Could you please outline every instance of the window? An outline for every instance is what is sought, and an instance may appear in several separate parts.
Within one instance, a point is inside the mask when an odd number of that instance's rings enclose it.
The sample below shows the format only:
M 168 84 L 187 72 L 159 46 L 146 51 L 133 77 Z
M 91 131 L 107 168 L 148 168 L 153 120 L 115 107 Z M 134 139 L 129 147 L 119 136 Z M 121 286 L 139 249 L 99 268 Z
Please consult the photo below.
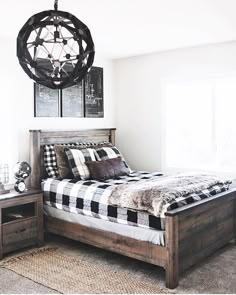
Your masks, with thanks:
M 235 75 L 230 75 L 207 79 L 188 81 L 167 81 L 164 85 L 164 108 L 163 123 L 164 127 L 163 140 L 164 141 L 163 168 L 169 169 L 173 168 L 182 169 L 196 169 L 212 171 L 232 172 L 236 172 L 236 72 Z

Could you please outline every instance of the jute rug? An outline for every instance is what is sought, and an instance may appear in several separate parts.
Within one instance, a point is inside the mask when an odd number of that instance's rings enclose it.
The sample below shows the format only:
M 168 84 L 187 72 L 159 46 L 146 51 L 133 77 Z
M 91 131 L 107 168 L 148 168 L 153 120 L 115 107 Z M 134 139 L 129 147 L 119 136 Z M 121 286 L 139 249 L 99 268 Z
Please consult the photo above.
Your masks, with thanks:
M 135 294 L 158 293 L 169 294 L 168 290 L 164 290 L 154 284 L 148 283 L 134 278 L 129 274 L 124 271 L 115 271 L 109 266 L 96 264 L 96 261 L 93 263 L 80 259 L 80 257 L 75 257 L 66 255 L 55 248 L 42 248 L 22 255 L 3 260 L 0 263 L 0 267 L 4 267 L 17 273 L 38 283 L 62 293 L 94 293 L 98 294 L 105 293 L 113 294 L 120 293 L 120 294 L 129 293 Z

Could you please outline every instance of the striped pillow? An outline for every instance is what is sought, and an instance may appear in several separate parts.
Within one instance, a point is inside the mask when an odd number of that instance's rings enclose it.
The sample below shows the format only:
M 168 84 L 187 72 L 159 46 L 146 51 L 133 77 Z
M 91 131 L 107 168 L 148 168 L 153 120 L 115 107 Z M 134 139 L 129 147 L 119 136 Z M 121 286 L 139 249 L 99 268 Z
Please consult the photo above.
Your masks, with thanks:
M 84 163 L 87 161 L 96 161 L 95 155 L 95 151 L 93 148 L 77 149 L 70 148 L 66 148 L 65 150 L 71 170 L 74 176 L 74 177 L 79 178 L 82 180 L 90 179 L 90 173 L 88 168 L 86 164 Z
M 121 157 L 127 169 L 128 167 L 130 174 L 131 170 L 124 158 L 120 152 L 116 147 L 100 147 L 95 149 L 95 155 L 97 160 L 99 161 L 104 160 L 111 159 L 119 157 Z

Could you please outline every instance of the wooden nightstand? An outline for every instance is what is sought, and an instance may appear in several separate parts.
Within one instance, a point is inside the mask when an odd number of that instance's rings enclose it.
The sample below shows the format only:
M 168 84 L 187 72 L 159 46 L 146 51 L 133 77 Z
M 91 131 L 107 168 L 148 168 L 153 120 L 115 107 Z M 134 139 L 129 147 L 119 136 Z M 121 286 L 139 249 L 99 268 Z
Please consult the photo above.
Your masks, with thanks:
M 23 193 L 18 193 L 14 191 L 7 194 L 0 195 L 0 259 L 2 258 L 3 254 L 25 247 L 37 244 L 39 247 L 44 243 L 43 220 L 43 200 L 42 194 L 40 190 L 29 190 Z

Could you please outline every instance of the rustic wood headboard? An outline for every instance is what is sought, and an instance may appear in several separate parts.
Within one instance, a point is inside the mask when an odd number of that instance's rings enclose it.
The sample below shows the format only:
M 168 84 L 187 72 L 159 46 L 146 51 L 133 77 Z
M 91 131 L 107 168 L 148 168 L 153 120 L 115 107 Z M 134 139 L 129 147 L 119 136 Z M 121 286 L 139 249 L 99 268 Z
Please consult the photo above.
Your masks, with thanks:
M 70 130 L 30 130 L 30 163 L 32 170 L 30 178 L 30 188 L 40 188 L 41 179 L 46 176 L 46 172 L 44 167 L 44 163 L 43 146 L 46 144 L 59 144 L 77 142 L 93 142 L 108 141 L 115 145 L 115 128 L 108 128 L 104 129 L 92 129 Z

